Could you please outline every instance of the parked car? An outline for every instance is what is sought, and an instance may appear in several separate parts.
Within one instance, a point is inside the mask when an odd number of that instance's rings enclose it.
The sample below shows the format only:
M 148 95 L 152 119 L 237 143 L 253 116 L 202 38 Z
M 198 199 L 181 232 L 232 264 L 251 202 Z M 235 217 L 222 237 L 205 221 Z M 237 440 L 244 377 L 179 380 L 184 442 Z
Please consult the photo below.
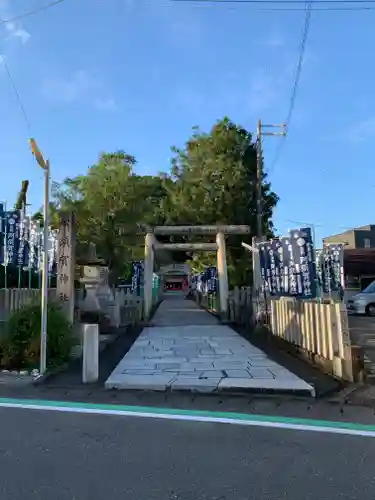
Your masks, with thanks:
M 364 289 L 364 290 L 357 294 L 351 297 L 351 298 L 347 303 L 348 312 L 356 314 L 363 315 L 375 316 L 375 281 L 374 281 Z

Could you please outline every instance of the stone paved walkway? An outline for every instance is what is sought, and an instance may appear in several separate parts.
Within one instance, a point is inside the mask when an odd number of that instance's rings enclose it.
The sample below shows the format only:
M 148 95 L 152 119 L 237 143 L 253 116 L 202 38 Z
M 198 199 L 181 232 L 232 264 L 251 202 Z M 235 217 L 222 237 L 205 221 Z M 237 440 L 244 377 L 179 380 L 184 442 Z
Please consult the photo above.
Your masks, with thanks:
M 265 353 L 248 342 L 228 326 L 219 324 L 215 317 L 199 308 L 193 301 L 170 298 L 162 302 L 152 321 L 152 326 L 146 327 L 132 347 L 120 362 L 105 383 L 106 388 L 149 390 L 161 391 L 170 390 L 186 390 L 204 392 L 251 390 L 284 392 L 295 391 L 314 395 L 313 387 L 270 359 Z

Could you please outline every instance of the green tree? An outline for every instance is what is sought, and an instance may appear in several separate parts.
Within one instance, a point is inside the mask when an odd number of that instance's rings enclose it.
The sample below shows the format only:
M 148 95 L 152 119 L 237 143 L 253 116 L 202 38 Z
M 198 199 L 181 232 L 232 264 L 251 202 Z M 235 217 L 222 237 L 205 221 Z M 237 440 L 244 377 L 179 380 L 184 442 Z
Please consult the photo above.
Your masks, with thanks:
M 164 181 L 164 186 L 168 194 L 161 202 L 164 207 L 165 222 L 180 224 L 248 224 L 255 235 L 256 225 L 256 151 L 250 132 L 225 118 L 213 126 L 209 134 L 203 133 L 197 128 L 193 129 L 193 134 L 182 149 L 174 148 L 170 177 Z M 241 246 L 242 236 L 232 236 L 227 238 L 228 269 L 232 285 L 250 283 L 251 269 L 251 257 Z M 266 236 L 272 236 L 272 215 L 278 199 L 264 173 L 262 184 L 263 206 L 263 231 Z M 194 255 L 194 266 L 213 264 L 214 255 L 202 256 Z
M 95 243 L 99 257 L 104 258 L 111 270 L 112 277 L 129 273 L 129 261 L 143 258 L 144 237 L 141 233 L 151 226 L 167 224 L 248 224 L 255 234 L 256 220 L 256 152 L 250 132 L 225 118 L 216 123 L 208 134 L 194 127 L 192 135 L 183 148 L 173 148 L 170 172 L 162 172 L 156 176 L 142 176 L 135 173 L 136 159 L 123 151 L 101 154 L 97 163 L 89 168 L 87 174 L 67 179 L 60 185 L 53 185 L 53 197 L 50 207 L 52 226 L 57 225 L 59 211 L 74 211 L 77 219 L 77 255 L 82 258 L 90 242 Z M 242 237 L 230 236 L 227 240 L 228 266 L 231 284 L 250 283 L 251 257 L 241 246 Z M 157 257 L 160 264 L 191 259 L 193 267 L 198 270 L 207 265 L 215 265 L 215 254 L 195 254 L 159 251 Z M 264 174 L 262 185 L 263 203 L 263 228 L 265 236 L 272 236 L 272 214 L 278 200 Z M 176 237 L 160 237 L 160 241 L 178 241 Z M 40 212 L 34 216 L 42 221 Z M 200 239 L 185 237 L 185 241 Z
M 133 259 L 143 258 L 142 237 L 136 234 L 139 229 L 139 223 L 148 222 L 146 215 L 150 213 L 152 205 L 157 197 L 156 185 L 152 183 L 150 178 L 139 176 L 134 172 L 135 158 L 122 151 L 109 154 L 101 154 L 98 163 L 90 167 L 87 174 L 70 179 L 66 179 L 55 191 L 55 202 L 59 210 L 75 211 L 77 223 L 77 252 L 82 254 L 90 242 L 95 243 L 98 255 L 105 259 L 112 273 L 112 277 L 126 272 L 126 263 Z M 126 234 L 118 234 L 121 228 Z
M 144 255 L 144 231 L 149 227 L 165 222 L 163 198 L 167 196 L 165 175 L 153 176 L 145 176 L 137 175 L 134 170 L 136 163 L 135 158 L 122 151 L 112 153 L 104 153 L 100 155 L 98 163 L 89 168 L 87 174 L 67 179 L 60 185 L 55 185 L 53 191 L 53 202 L 51 206 L 51 213 L 62 211 L 75 211 L 77 223 L 77 257 L 85 257 L 89 242 L 95 243 L 98 256 L 104 259 L 110 268 L 112 281 L 117 276 L 128 276 L 130 272 L 129 261 L 142 259 Z M 171 263 L 170 253 L 160 251 L 158 255 L 159 264 Z

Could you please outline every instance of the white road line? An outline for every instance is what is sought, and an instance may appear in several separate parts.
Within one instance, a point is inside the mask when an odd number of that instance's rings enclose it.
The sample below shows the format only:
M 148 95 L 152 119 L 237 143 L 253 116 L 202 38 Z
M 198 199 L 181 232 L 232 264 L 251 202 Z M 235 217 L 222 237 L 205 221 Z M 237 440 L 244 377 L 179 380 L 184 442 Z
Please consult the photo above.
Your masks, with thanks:
M 241 426 L 261 427 L 301 431 L 306 431 L 323 433 L 340 434 L 354 436 L 375 437 L 375 426 L 373 431 L 369 425 L 369 430 L 363 429 L 359 424 L 357 428 L 339 427 L 346 425 L 339 422 L 332 422 L 334 426 L 330 427 L 323 425 L 319 425 L 319 420 L 314 421 L 314 423 L 304 424 L 295 423 L 284 421 L 283 416 L 276 420 L 267 420 L 267 416 L 263 416 L 261 420 L 248 418 L 230 418 L 215 416 L 213 411 L 212 416 L 200 416 L 195 414 L 189 415 L 187 410 L 186 414 L 181 414 L 173 413 L 173 409 L 165 413 L 141 411 L 107 409 L 98 407 L 56 406 L 37 404 L 1 402 L 0 408 L 13 408 L 70 413 L 132 417 L 166 420 L 222 424 L 227 424 Z

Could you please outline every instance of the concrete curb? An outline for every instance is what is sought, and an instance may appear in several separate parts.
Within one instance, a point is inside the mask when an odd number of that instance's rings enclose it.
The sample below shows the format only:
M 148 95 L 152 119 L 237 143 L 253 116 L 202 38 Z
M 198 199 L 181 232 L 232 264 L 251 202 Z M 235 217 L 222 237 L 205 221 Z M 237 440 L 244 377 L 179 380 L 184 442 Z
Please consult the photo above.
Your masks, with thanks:
M 231 388 L 217 389 L 209 391 L 205 391 L 204 388 L 183 388 L 163 387 L 151 389 L 141 388 L 118 388 L 114 386 L 108 386 L 105 390 L 110 391 L 129 393 L 160 394 L 185 394 L 206 396 L 215 397 L 231 396 L 238 397 L 246 397 L 250 395 L 276 396 L 280 397 L 287 396 L 293 396 L 299 399 L 305 398 L 311 401 L 311 400 L 315 399 L 314 389 L 311 391 L 307 389 L 278 389 L 256 388 Z

